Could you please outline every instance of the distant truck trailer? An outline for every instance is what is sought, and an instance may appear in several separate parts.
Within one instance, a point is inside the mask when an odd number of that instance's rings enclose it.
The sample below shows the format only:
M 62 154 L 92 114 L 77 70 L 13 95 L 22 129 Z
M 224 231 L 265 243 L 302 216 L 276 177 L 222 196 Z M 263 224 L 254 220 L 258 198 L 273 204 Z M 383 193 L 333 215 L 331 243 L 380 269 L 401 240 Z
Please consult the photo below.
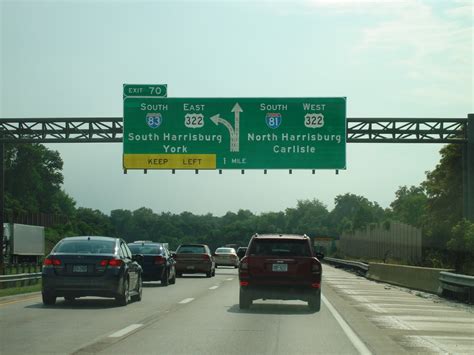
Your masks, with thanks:
M 45 234 L 43 226 L 28 225 L 12 223 L 4 223 L 4 235 L 5 261 L 12 263 L 21 263 L 32 262 L 39 263 L 40 259 L 44 256 L 45 250 Z

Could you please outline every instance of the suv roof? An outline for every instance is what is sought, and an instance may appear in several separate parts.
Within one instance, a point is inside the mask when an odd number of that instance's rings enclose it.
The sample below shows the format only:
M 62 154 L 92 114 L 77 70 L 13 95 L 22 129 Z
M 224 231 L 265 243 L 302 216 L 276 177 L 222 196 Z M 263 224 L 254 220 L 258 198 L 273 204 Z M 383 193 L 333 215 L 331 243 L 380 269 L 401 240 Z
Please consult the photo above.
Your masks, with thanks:
M 252 237 L 260 239 L 273 239 L 277 238 L 288 239 L 297 239 L 301 240 L 305 239 L 309 239 L 310 238 L 306 235 L 286 234 L 266 234 L 262 235 L 256 234 Z

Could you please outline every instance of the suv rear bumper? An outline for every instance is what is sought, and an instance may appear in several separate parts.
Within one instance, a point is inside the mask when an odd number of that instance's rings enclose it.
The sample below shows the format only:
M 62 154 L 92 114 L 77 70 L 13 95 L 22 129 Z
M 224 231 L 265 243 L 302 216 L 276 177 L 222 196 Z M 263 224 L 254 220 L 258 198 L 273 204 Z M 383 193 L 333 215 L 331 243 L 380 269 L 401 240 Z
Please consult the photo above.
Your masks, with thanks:
M 313 288 L 309 286 L 252 286 L 241 286 L 241 291 L 245 293 L 249 298 L 253 300 L 258 299 L 266 299 L 289 300 L 297 300 L 308 301 L 312 298 L 320 296 L 321 290 L 317 288 Z

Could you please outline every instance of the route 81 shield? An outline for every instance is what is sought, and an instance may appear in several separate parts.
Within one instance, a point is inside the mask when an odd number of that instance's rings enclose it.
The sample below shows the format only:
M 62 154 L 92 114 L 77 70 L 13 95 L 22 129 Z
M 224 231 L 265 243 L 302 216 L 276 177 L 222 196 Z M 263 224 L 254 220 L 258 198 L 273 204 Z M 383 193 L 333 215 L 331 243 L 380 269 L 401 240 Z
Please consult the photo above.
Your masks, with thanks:
M 146 116 L 146 121 L 148 126 L 153 129 L 157 128 L 161 125 L 162 121 L 162 117 L 161 113 L 148 113 Z
M 266 123 L 269 128 L 275 129 L 279 127 L 281 125 L 282 121 L 282 117 L 280 113 L 267 113 L 265 119 Z

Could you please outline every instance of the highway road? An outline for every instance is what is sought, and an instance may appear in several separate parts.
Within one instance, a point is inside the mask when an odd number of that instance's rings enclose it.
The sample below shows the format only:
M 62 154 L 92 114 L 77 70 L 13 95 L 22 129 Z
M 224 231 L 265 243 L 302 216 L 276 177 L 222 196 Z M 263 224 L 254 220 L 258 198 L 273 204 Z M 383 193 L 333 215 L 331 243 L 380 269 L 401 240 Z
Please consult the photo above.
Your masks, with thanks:
M 238 306 L 238 286 L 237 270 L 230 268 L 218 268 L 215 277 L 187 276 L 178 279 L 175 285 L 161 287 L 159 283 L 145 283 L 143 301 L 116 308 L 112 299 L 82 298 L 69 303 L 60 298 L 55 306 L 44 307 L 39 293 L 0 299 L 0 354 L 141 354 L 337 354 L 474 353 L 474 307 L 444 300 L 435 296 L 374 282 L 339 269 L 324 265 L 323 274 L 323 300 L 321 312 L 311 313 L 305 303 L 297 301 L 256 301 L 249 310 L 241 311 Z

